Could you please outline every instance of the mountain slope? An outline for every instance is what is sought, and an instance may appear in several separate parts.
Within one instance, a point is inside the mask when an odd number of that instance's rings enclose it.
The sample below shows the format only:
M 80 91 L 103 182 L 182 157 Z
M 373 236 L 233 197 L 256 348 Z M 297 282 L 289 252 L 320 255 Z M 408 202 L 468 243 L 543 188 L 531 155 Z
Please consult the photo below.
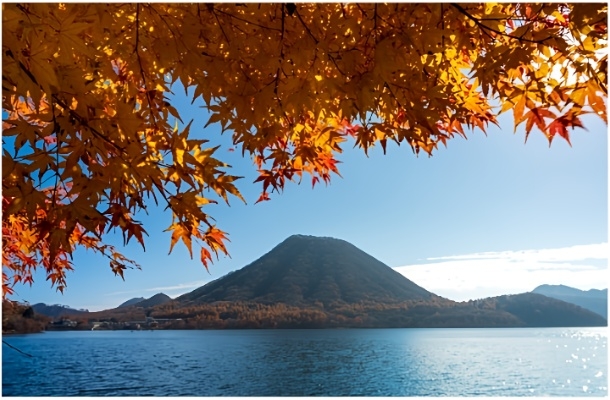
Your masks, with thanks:
M 167 306 L 162 303 L 171 300 L 166 295 L 160 294 L 130 307 L 103 311 L 95 316 L 102 319 L 131 320 L 143 318 L 136 313 L 171 322 L 166 326 L 172 329 L 274 328 L 309 328 L 368 327 L 372 328 L 409 327 L 478 327 L 607 326 L 606 320 L 601 316 L 570 303 L 533 293 L 497 297 L 458 303 L 438 296 L 418 286 L 391 268 L 347 242 L 338 239 L 296 235 L 288 238 L 257 260 L 247 266 L 177 298 Z
M 170 297 L 163 293 L 159 293 L 147 299 L 143 300 L 134 304 L 133 305 L 137 307 L 141 307 L 145 308 L 152 307 L 166 303 L 172 300 Z
M 587 309 L 600 315 L 607 319 L 607 313 L 608 301 L 607 296 L 608 290 L 591 289 L 587 291 L 583 291 L 578 289 L 563 285 L 540 285 L 531 292 L 536 293 L 577 305 L 583 308 Z
M 139 297 L 137 298 L 133 298 L 126 301 L 117 307 L 118 308 L 126 307 L 134 305 L 142 301 L 147 300 L 143 297 Z
M 117 309 L 129 307 L 140 307 L 145 308 L 152 307 L 166 303 L 172 300 L 170 297 L 163 293 L 159 293 L 147 299 L 143 297 L 133 298 L 123 303 L 117 307 Z
M 240 270 L 236 271 L 176 299 L 181 302 L 209 303 L 216 301 L 252 301 L 266 303 L 307 304 L 318 302 L 329 304 L 334 302 L 355 303 L 363 301 L 373 301 L 389 303 L 411 300 L 426 300 L 438 297 L 415 284 L 383 263 L 347 242 L 339 239 L 299 235 L 295 235 L 288 238 L 262 257 Z
M 490 300 L 495 302 L 497 310 L 506 311 L 520 319 L 527 327 L 564 327 L 607 326 L 607 320 L 598 314 L 574 304 L 535 293 L 523 293 L 516 295 L 508 295 L 491 298 Z
M 71 308 L 61 305 L 48 305 L 44 303 L 38 303 L 31 306 L 35 313 L 43 315 L 54 318 L 62 316 L 84 314 L 88 312 L 87 310 L 79 310 Z

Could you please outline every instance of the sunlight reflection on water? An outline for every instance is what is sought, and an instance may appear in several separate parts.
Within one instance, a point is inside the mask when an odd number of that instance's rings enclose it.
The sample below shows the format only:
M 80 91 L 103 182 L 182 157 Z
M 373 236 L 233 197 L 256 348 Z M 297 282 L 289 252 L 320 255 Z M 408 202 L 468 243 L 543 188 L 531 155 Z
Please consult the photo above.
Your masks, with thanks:
M 5 340 L 36 357 L 30 359 L 3 348 L 3 395 L 34 396 L 98 396 L 103 395 L 126 396 L 156 395 L 161 396 L 499 396 L 607 396 L 607 332 L 605 328 L 579 329 L 418 329 L 296 330 L 90 332 L 51 332 L 39 335 L 9 336 Z

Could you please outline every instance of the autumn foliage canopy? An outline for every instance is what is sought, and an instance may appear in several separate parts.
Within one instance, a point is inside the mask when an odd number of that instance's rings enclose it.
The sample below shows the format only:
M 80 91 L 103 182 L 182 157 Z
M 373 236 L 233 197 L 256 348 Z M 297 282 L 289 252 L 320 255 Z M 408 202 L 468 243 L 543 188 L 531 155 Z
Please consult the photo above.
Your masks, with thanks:
M 133 4 L 6 4 L 2 4 L 2 86 L 3 92 L 2 229 L 3 295 L 10 294 L 14 283 L 31 283 L 33 270 L 42 266 L 52 284 L 63 291 L 73 252 L 79 245 L 105 255 L 116 275 L 137 265 L 103 240 L 114 229 L 145 246 L 145 228 L 134 218 L 151 200 L 171 210 L 171 249 L 179 240 L 207 266 L 215 254 L 226 253 L 226 236 L 206 211 L 206 204 L 233 196 L 242 199 L 229 168 L 208 143 L 206 128 L 182 120 L 171 91 L 186 89 L 205 104 L 212 123 L 231 133 L 236 150 L 251 158 L 263 191 L 258 201 L 268 200 L 268 194 L 307 173 L 313 184 L 328 181 L 337 170 L 336 156 L 348 139 L 364 150 L 392 141 L 431 154 L 439 145 L 474 128 L 484 129 L 502 112 L 512 111 L 515 127 L 523 125 L 527 136 L 535 127 L 551 141 L 558 136 L 568 141 L 571 128 L 582 127 L 581 115 L 593 112 L 606 122 L 607 76 L 607 4 L 406 3 L 402 4 Z

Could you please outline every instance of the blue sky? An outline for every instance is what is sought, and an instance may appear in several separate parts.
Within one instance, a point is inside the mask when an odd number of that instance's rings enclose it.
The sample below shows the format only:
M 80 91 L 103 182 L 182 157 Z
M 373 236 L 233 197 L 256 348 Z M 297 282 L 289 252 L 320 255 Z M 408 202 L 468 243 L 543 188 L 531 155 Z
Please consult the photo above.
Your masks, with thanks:
M 134 240 L 122 252 L 142 264 L 142 270 L 127 270 L 124 281 L 113 275 L 105 259 L 82 250 L 74 255 L 75 270 L 67 276 L 68 287 L 63 295 L 52 288 L 40 270 L 33 286 L 17 286 L 13 299 L 32 303 L 63 304 L 92 311 L 114 307 L 132 297 L 149 297 L 159 292 L 175 297 L 247 265 L 294 233 L 336 237 L 350 242 L 434 293 L 459 301 L 495 295 L 528 291 L 542 283 L 563 284 L 584 289 L 607 287 L 608 249 L 608 127 L 597 117 L 584 118 L 588 132 L 580 129 L 571 133 L 572 147 L 558 137 L 549 149 L 546 137 L 534 130 L 525 145 L 522 129 L 513 134 L 512 115 L 502 115 L 499 119 L 501 129 L 490 125 L 486 137 L 481 131 L 469 132 L 467 140 L 456 137 L 430 157 L 426 155 L 415 156 L 409 147 L 389 145 L 387 155 L 377 147 L 367 155 L 346 143 L 339 167 L 342 177 L 334 176 L 330 186 L 318 185 L 313 190 L 308 176 L 299 184 L 288 184 L 283 194 L 271 194 L 272 201 L 254 204 L 262 187 L 252 183 L 257 175 L 250 160 L 241 158 L 241 151 L 229 152 L 230 136 L 228 132 L 219 140 L 220 127 L 215 124 L 203 129 L 207 119 L 206 111 L 185 101 L 178 107 L 185 122 L 195 119 L 190 132 L 226 144 L 217 153 L 220 159 L 232 165 L 232 174 L 245 177 L 236 184 L 249 204 L 232 197 L 230 203 L 206 206 L 207 212 L 216 219 L 219 228 L 229 233 L 231 258 L 221 256 L 207 271 L 197 259 L 191 260 L 187 251 L 180 242 L 168 256 L 170 234 L 164 231 L 171 223 L 171 214 L 150 206 L 150 215 L 141 217 L 148 234 L 145 253 Z M 122 240 L 118 234 L 109 241 L 122 247 Z

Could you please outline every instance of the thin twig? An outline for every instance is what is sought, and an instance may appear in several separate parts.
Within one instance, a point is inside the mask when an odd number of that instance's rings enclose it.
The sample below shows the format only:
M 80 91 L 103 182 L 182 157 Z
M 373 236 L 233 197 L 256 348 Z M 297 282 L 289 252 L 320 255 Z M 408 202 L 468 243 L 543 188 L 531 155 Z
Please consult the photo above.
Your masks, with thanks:
M 286 5 L 282 4 L 282 8 L 281 10 L 282 14 L 281 23 L 281 34 L 280 41 L 281 51 L 283 55 L 283 43 L 285 24 L 285 6 Z
M 180 43 L 181 41 L 183 47 L 188 51 L 190 51 L 190 50 L 186 45 L 183 40 L 182 40 L 180 35 L 176 35 L 174 31 L 168 22 L 166 21 L 165 16 L 161 15 L 153 6 L 152 4 L 149 4 L 147 8 L 155 12 L 161 21 L 165 24 L 172 35 L 172 38 L 176 44 L 177 46 L 178 44 L 178 39 L 180 39 Z M 167 18 L 171 17 L 168 14 Z M 179 46 L 176 47 L 179 48 Z
M 396 102 L 401 109 L 403 108 L 403 107 L 398 99 L 392 90 L 390 86 L 387 82 L 384 81 L 384 87 L 387 88 L 391 96 Z
M 318 39 L 315 37 L 309 28 L 305 23 L 299 13 L 298 10 L 295 10 L 295 14 L 296 14 L 298 18 L 301 23 L 305 28 L 309 35 L 314 41 L 316 45 L 319 43 Z
M 327 57 L 332 61 L 335 66 L 335 67 L 342 75 L 351 79 L 355 78 L 354 77 L 353 75 L 349 75 L 342 70 L 337 63 L 336 59 L 331 55 L 332 54 L 327 53 Z
M 31 358 L 33 358 L 33 356 L 32 355 L 25 352 L 11 345 L 4 340 L 2 340 L 2 343 L 13 349 L 22 354 Z
M 525 39 L 526 38 L 516 36 L 497 30 L 486 25 L 481 22 L 462 7 L 458 4 L 454 3 L 450 3 L 450 5 L 457 9 L 461 13 L 467 17 L 471 20 L 484 31 L 488 30 L 502 36 L 508 37 L 522 42 L 528 42 L 538 44 L 543 44 L 547 40 L 552 38 L 550 36 L 544 39 L 539 40 Z
M 224 10 L 214 8 L 214 11 L 217 12 L 227 15 L 230 17 L 246 23 L 249 24 L 265 29 L 277 31 L 281 31 L 278 28 L 270 27 L 262 25 L 236 16 L 230 13 L 223 11 Z
M 222 24 L 219 19 L 216 13 L 217 10 L 212 6 L 211 11 L 214 16 L 223 35 L 227 44 L 230 44 L 230 42 L 227 35 L 224 30 Z M 223 12 L 219 10 L 218 10 L 219 12 Z
M 135 47 L 134 51 L 135 51 L 137 58 L 140 72 L 144 86 L 145 94 L 146 99 L 149 107 L 149 111 L 156 128 L 158 126 L 156 116 L 154 112 L 152 103 L 151 101 L 146 79 L 141 60 L 139 52 L 139 18 L 140 6 L 141 5 L 137 4 L 136 13 L 136 18 L 135 22 L 136 24 Z
M 374 23 L 373 32 L 375 33 L 375 37 L 377 37 L 376 30 L 377 32 L 377 26 L 378 8 L 377 10 L 378 5 L 379 4 L 375 3 L 374 10 Z
M 55 115 L 55 107 L 52 96 L 51 98 L 51 106 L 53 125 L 53 131 L 55 132 L 57 143 L 55 155 L 56 166 L 57 164 L 59 166 L 60 160 L 59 162 L 60 136 L 60 131 L 61 129 L 58 124 Z M 55 208 L 57 203 L 57 189 L 60 176 L 58 169 L 55 173 L 55 183 L 53 191 L 53 208 Z

